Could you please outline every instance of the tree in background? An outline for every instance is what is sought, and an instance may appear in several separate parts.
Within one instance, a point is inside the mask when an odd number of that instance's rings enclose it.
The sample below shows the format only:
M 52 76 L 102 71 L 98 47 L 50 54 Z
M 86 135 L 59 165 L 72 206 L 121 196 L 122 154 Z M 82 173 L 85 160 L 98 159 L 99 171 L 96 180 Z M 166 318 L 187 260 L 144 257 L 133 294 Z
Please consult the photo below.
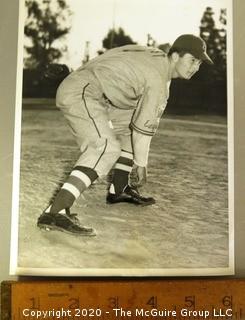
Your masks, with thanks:
M 30 45 L 24 47 L 28 55 L 24 62 L 26 67 L 29 69 L 43 68 L 51 63 L 57 62 L 58 60 L 66 50 L 66 45 L 59 49 L 55 44 L 56 40 L 62 39 L 70 30 L 69 19 L 71 12 L 65 1 L 66 0 L 26 0 L 27 16 L 24 31 L 25 35 L 30 41 Z
M 166 53 L 168 53 L 171 47 L 170 43 L 166 43 L 158 45 L 158 48 Z
M 131 38 L 130 36 L 125 34 L 124 30 L 120 27 L 116 30 L 114 28 L 109 30 L 106 36 L 102 41 L 103 48 L 108 50 L 109 49 L 116 47 L 118 47 L 129 44 L 135 44 L 135 43 Z
M 152 47 L 156 47 L 157 45 L 156 40 L 150 35 L 152 34 L 147 34 L 147 46 Z
M 200 37 L 206 41 L 207 45 L 207 52 L 214 62 L 214 66 L 210 70 L 216 80 L 222 80 L 226 79 L 226 61 L 227 63 L 226 54 L 226 34 L 227 36 L 226 27 L 226 9 L 221 9 L 220 18 L 221 28 L 217 28 L 213 17 L 214 13 L 211 7 L 207 7 L 203 15 L 201 20 L 200 31 Z

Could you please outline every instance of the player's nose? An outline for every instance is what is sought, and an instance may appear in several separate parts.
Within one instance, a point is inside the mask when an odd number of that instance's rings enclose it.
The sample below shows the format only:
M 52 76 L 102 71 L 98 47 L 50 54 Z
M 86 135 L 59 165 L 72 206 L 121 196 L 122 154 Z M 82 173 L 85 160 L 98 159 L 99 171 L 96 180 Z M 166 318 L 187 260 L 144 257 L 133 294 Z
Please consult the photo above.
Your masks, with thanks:
M 197 72 L 198 71 L 200 67 L 200 63 L 198 62 L 196 62 L 193 67 L 195 72 Z

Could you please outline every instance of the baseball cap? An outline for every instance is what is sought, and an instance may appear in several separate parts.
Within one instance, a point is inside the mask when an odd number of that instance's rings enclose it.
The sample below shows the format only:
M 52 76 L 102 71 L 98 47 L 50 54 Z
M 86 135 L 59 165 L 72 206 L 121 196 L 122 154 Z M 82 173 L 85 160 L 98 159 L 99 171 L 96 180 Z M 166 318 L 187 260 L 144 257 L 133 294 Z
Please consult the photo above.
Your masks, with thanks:
M 180 36 L 175 40 L 175 41 L 171 47 L 171 51 L 174 51 L 174 49 L 182 50 L 187 52 L 191 54 L 196 58 L 201 60 L 204 61 L 209 64 L 213 64 L 213 62 L 206 52 L 207 48 L 205 41 L 201 38 L 191 34 L 185 34 Z

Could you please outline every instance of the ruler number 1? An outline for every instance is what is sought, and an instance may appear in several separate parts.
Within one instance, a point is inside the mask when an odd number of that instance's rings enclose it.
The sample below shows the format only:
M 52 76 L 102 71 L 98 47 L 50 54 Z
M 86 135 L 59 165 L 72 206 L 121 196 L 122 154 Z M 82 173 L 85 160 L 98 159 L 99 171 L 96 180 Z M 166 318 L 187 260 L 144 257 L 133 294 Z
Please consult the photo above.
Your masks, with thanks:
M 40 307 L 40 305 L 39 298 L 33 298 L 35 297 L 31 298 L 30 299 L 31 303 L 32 301 L 30 309 L 39 309 Z

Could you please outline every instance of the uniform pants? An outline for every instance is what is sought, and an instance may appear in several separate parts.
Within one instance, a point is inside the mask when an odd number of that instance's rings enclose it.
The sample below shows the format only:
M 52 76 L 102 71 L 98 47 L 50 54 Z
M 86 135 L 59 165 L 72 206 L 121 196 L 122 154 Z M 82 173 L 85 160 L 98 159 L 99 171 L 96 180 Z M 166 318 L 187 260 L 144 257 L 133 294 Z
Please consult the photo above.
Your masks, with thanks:
M 120 156 L 122 150 L 132 153 L 131 131 L 129 127 L 134 110 L 125 110 L 119 109 L 109 104 L 105 97 L 98 81 L 91 71 L 83 70 L 81 71 L 76 71 L 71 74 L 62 82 L 57 91 L 56 102 L 57 106 L 63 113 L 80 149 L 81 154 L 75 165 L 90 168 L 97 172 L 97 176 L 103 176 L 107 174 Z

